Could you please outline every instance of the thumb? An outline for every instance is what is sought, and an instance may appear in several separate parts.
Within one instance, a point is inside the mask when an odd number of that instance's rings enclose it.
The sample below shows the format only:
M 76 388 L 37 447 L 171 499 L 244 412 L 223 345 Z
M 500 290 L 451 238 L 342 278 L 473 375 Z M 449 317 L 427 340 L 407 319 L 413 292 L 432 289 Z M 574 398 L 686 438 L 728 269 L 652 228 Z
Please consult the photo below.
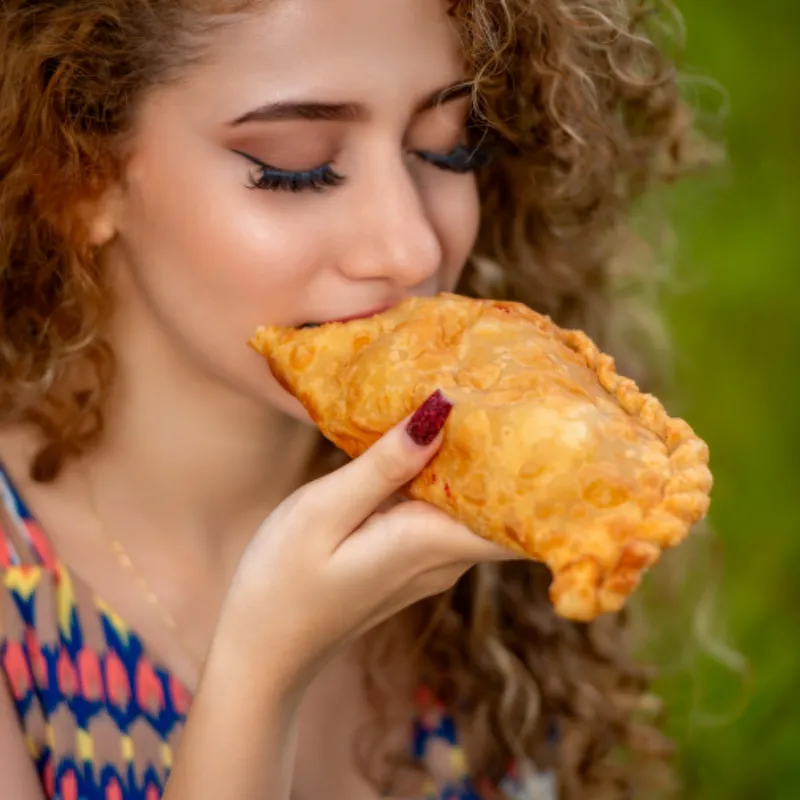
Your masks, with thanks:
M 453 405 L 438 389 L 411 415 L 387 432 L 373 445 L 360 456 L 335 472 L 318 481 L 317 498 L 335 520 L 336 534 L 341 541 L 371 515 L 384 500 L 414 478 L 424 467 L 440 447 L 442 440 L 442 431 Z

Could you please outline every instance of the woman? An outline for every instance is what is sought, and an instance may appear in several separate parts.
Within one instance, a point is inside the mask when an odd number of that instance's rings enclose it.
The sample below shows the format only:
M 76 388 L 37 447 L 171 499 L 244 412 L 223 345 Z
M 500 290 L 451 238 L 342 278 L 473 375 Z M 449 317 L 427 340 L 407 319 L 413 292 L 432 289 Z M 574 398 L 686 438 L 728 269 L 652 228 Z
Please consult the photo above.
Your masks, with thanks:
M 639 24 L 644 15 L 615 0 L 462 0 L 283 0 L 239 2 L 187 0 L 4 0 L 0 36 L 0 225 L 2 533 L 4 690 L 0 695 L 1 798 L 310 798 L 627 797 L 667 754 L 656 732 L 638 718 L 649 701 L 646 676 L 627 656 L 621 616 L 582 626 L 554 617 L 547 600 L 548 574 L 477 538 L 431 507 L 391 499 L 437 450 L 447 405 L 397 427 L 362 457 L 342 467 L 246 342 L 260 323 L 296 325 L 368 314 L 408 297 L 447 289 L 517 298 L 617 350 L 609 334 L 625 323 L 609 294 L 631 202 L 649 182 L 684 167 L 685 118 L 671 70 Z

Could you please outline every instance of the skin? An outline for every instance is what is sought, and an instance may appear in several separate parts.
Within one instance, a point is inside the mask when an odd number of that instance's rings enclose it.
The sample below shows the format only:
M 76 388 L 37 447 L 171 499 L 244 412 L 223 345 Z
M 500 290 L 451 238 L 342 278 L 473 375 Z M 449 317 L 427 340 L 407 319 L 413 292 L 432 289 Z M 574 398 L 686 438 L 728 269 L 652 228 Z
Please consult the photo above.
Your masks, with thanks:
M 360 800 L 376 796 L 350 764 L 349 747 L 366 710 L 352 648 L 365 631 L 423 596 L 443 590 L 476 560 L 507 557 L 430 508 L 406 503 L 383 516 L 370 515 L 433 454 L 438 444 L 414 449 L 399 429 L 364 463 L 296 494 L 314 434 L 298 404 L 275 383 L 263 361 L 244 344 L 260 323 L 295 325 L 346 316 L 453 287 L 478 233 L 479 207 L 474 176 L 445 171 L 419 157 L 418 152 L 447 153 L 462 140 L 469 100 L 461 97 L 429 109 L 430 99 L 463 77 L 458 38 L 440 4 L 422 0 L 275 0 L 215 31 L 204 61 L 142 99 L 131 141 L 131 159 L 123 180 L 91 212 L 91 228 L 118 300 L 111 335 L 120 366 L 102 446 L 47 487 L 28 482 L 24 466 L 36 443 L 29 430 L 5 430 L 0 437 L 0 453 L 65 562 L 129 621 L 155 655 L 197 694 L 167 793 L 169 800 L 223 796 L 284 798 L 325 797 Z M 247 187 L 258 168 L 236 150 L 284 170 L 308 170 L 329 161 L 345 181 L 318 193 L 259 190 Z M 251 118 L 264 105 L 294 103 L 348 104 L 347 114 L 336 120 Z M 180 629 L 174 637 L 110 551 L 108 537 L 118 539 Z M 296 633 L 329 607 L 355 609 L 342 630 L 336 618 L 306 639 Z M 0 797 L 38 797 L 28 774 L 19 774 L 27 789 L 0 787 Z M 229 742 L 240 785 L 231 787 L 220 742 Z M 0 712 L 0 744 L 10 752 L 14 735 Z M 297 541 L 311 529 L 323 544 L 298 551 Z M 279 664 L 272 655 L 281 636 L 293 642 Z M 276 607 L 296 609 L 290 620 L 269 615 Z M 410 525 L 426 537 L 406 535 Z

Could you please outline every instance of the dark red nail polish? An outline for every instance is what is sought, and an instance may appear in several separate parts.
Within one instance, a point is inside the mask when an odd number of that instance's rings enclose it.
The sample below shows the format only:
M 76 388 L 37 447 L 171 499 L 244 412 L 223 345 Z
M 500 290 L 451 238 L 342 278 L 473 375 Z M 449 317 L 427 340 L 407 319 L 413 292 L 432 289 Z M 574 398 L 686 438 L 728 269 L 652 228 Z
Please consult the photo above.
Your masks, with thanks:
M 419 446 L 427 446 L 434 440 L 444 425 L 453 407 L 453 403 L 446 398 L 440 390 L 435 390 L 416 411 L 410 419 L 406 429 L 410 438 Z

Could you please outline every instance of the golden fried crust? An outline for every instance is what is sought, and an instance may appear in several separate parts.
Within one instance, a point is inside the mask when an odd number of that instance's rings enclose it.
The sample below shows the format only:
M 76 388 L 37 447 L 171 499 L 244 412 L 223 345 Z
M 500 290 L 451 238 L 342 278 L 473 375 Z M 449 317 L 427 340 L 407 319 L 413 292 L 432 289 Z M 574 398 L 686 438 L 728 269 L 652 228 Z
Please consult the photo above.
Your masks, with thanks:
M 298 330 L 272 326 L 259 329 L 250 345 L 265 356 L 276 379 L 301 401 L 324 435 L 353 458 L 359 455 L 439 388 L 454 402 L 441 450 L 406 490 L 409 497 L 426 501 L 452 514 L 478 534 L 548 566 L 553 574 L 550 596 L 558 614 L 581 621 L 618 610 L 663 549 L 678 544 L 708 509 L 711 484 L 707 447 L 683 420 L 670 418 L 655 397 L 641 393 L 634 382 L 616 374 L 612 357 L 602 353 L 583 332 L 562 330 L 550 320 L 517 303 L 476 300 L 443 293 L 435 298 L 413 298 L 373 318 Z

